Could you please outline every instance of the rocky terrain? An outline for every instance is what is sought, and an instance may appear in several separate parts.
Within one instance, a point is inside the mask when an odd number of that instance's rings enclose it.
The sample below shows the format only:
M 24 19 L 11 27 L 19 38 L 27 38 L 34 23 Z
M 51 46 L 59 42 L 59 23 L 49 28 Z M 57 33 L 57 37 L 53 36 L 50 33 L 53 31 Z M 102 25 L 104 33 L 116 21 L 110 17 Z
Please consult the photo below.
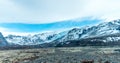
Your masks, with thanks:
M 65 48 L 46 48 L 32 49 L 12 50 L 1 50 L 0 53 L 0 63 L 81 63 L 82 61 L 93 60 L 94 62 L 95 63 L 101 63 L 99 62 L 103 63 L 107 61 L 109 61 L 111 63 L 119 63 L 120 61 L 120 48 L 118 47 L 69 47 L 69 48 L 67 47 Z

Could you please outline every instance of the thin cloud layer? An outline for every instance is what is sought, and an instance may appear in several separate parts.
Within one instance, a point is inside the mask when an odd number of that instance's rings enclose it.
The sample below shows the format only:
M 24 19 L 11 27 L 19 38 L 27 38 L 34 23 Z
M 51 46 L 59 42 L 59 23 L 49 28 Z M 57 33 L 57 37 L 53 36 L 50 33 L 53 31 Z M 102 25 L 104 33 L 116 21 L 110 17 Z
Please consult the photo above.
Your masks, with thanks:
M 120 0 L 0 0 L 0 23 L 47 23 L 60 21 L 65 20 L 77 18 L 79 18 L 91 16 L 96 17 L 100 19 L 106 19 L 106 21 L 112 20 L 114 19 L 118 19 L 120 16 Z

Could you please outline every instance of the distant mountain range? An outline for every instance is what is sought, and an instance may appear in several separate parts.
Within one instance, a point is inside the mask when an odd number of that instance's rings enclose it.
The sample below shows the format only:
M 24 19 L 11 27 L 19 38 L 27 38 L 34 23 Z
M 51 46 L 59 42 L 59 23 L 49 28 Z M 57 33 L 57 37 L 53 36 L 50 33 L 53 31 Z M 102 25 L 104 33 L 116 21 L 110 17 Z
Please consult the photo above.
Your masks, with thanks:
M 2 35 L 1 33 L 0 35 L 0 46 L 5 46 L 9 44 L 10 45 L 17 45 L 22 46 L 39 45 L 41 47 L 62 47 L 67 46 L 65 47 L 70 46 L 70 47 L 73 46 L 111 46 L 116 45 L 120 46 L 120 21 L 119 19 L 117 20 L 113 20 L 115 21 L 101 23 L 97 25 L 93 26 L 89 26 L 78 28 L 73 28 L 73 29 L 60 32 L 59 33 L 57 32 L 42 33 L 33 35 L 23 36 L 9 35 L 4 38 Z

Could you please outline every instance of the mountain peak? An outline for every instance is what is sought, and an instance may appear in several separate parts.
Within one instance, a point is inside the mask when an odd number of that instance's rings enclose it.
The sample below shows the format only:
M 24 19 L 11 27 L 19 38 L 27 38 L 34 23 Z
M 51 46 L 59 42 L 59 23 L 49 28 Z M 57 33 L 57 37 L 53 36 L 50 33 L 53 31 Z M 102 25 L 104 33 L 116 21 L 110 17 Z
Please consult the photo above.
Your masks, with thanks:
M 3 36 L 1 32 L 0 33 L 0 46 L 4 46 L 8 45 L 7 41 L 6 40 Z
M 120 19 L 115 20 L 111 21 L 111 22 L 115 24 L 119 24 L 120 26 Z

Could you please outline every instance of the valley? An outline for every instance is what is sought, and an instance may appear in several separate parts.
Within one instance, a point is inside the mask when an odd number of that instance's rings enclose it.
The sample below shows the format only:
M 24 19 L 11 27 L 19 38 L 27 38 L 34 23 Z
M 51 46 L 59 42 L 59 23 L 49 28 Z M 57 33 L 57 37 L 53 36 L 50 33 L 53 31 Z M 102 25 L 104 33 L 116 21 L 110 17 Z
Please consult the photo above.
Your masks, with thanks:
M 1 32 L 0 35 L 0 63 L 81 63 L 85 61 L 91 61 L 95 63 L 107 63 L 105 62 L 114 63 L 119 63 L 120 61 L 120 20 L 116 20 L 109 22 L 101 23 L 95 26 L 82 27 L 78 28 L 74 28 L 69 30 L 58 32 L 40 33 L 32 35 L 20 36 L 22 35 L 12 35 L 4 36 Z

